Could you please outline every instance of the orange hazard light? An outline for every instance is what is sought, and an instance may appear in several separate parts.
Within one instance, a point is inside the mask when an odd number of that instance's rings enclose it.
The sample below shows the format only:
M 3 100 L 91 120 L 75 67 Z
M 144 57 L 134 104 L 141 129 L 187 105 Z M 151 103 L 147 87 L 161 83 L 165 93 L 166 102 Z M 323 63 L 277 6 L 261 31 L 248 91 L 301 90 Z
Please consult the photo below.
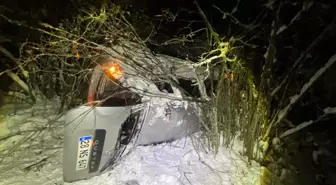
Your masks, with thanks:
M 116 63 L 112 63 L 108 65 L 106 69 L 105 67 L 105 74 L 109 77 L 115 80 L 119 80 L 123 75 L 123 71 L 120 65 Z

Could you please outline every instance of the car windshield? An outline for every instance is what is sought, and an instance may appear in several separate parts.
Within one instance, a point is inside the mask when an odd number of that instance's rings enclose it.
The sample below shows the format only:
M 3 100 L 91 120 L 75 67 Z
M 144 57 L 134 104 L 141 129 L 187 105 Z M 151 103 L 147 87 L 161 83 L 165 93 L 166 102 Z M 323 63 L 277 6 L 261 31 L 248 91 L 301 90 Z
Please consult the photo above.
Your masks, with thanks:
M 123 87 L 120 83 L 112 80 L 105 76 L 101 80 L 101 82 L 98 87 L 96 97 L 98 101 L 101 100 L 100 106 L 108 107 L 123 106 L 130 106 L 138 104 L 142 103 L 141 102 L 141 96 L 134 92 L 133 92 L 127 88 Z

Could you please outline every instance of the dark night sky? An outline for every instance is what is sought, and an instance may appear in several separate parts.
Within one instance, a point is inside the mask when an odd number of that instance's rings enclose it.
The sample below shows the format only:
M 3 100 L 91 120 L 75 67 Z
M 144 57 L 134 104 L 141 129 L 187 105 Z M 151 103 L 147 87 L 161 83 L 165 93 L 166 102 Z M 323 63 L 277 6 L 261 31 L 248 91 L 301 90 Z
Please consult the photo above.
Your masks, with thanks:
M 31 23 L 38 21 L 51 23 L 52 24 L 57 24 L 61 20 L 67 17 L 75 16 L 74 6 L 80 7 L 80 3 L 72 3 L 68 0 L 51 1 L 51 0 L 44 1 L 44 0 L 25 1 L 19 0 L 2 0 L 2 5 L 12 10 L 13 11 L 5 11 L 0 8 L 0 11 L 5 12 L 13 18 L 17 18 L 19 20 L 25 20 Z M 171 0 L 167 1 L 147 0 L 115 0 L 112 2 L 131 5 L 135 9 L 143 9 L 150 16 L 160 14 L 162 9 L 168 9 L 173 12 L 183 8 L 196 12 L 196 8 L 192 0 Z M 225 11 L 230 11 L 237 1 L 232 0 L 228 1 L 212 0 L 201 0 L 199 3 L 213 25 L 221 34 L 225 29 L 225 22 L 222 21 L 222 14 L 212 6 L 214 5 L 219 7 Z M 239 5 L 239 10 L 235 15 L 244 22 L 254 18 L 260 11 L 260 5 L 252 1 L 244 1 Z M 196 20 L 201 18 L 195 13 L 190 14 L 183 14 L 180 18 L 191 20 Z M 202 25 L 195 25 L 196 29 Z M 98 3 L 99 1 L 90 1 Z

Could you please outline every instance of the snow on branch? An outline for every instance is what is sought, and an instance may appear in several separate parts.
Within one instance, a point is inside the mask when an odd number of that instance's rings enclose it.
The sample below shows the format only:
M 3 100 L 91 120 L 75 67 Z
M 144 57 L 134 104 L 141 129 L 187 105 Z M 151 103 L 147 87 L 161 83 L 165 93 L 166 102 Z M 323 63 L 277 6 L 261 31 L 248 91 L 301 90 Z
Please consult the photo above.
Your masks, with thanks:
M 263 138 L 267 138 L 268 137 L 270 133 L 272 128 L 280 123 L 287 115 L 291 109 L 304 94 L 322 74 L 336 62 L 336 54 L 334 54 L 328 61 L 324 66 L 319 69 L 301 89 L 300 93 L 297 94 L 291 97 L 288 105 L 278 112 L 277 117 L 274 118 L 271 123 L 268 127 L 266 132 Z M 332 112 L 332 110 L 334 111 L 335 109 L 325 109 L 325 112 L 329 110 L 330 111 Z M 309 125 L 311 125 L 307 123 L 305 123 L 303 128 Z M 303 129 L 295 127 L 294 129 L 297 128 L 298 130 Z
M 327 107 L 329 108 L 325 108 L 324 111 L 325 114 L 336 114 L 336 107 Z
M 324 115 L 320 116 L 320 117 L 313 121 L 314 120 L 307 121 L 300 124 L 294 128 L 292 128 L 286 131 L 280 135 L 280 138 L 283 138 L 295 133 L 298 131 L 303 129 L 315 123 L 319 122 L 323 120 L 328 116 L 332 114 L 336 114 L 336 107 L 329 107 L 324 109 Z
M 310 79 L 306 84 L 305 83 L 301 89 L 300 93 L 299 93 L 295 95 L 290 98 L 290 103 L 283 109 L 280 112 L 277 119 L 276 124 L 280 123 L 282 119 L 284 119 L 287 115 L 292 107 L 303 95 L 313 84 L 316 80 L 324 74 L 326 70 L 332 66 L 336 61 L 336 54 L 334 54 L 323 67 L 320 68 Z
M 311 121 L 304 122 L 300 124 L 294 128 L 290 129 L 286 131 L 280 135 L 280 138 L 283 138 L 288 136 L 308 126 L 314 123 L 314 121 L 310 120 Z

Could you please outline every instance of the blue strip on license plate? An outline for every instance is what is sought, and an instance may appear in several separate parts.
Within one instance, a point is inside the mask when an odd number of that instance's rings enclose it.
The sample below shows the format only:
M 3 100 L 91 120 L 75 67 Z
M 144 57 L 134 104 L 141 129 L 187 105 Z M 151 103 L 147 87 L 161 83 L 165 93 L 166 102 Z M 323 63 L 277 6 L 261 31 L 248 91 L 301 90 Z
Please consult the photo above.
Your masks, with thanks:
M 79 139 L 80 143 L 82 141 L 92 140 L 92 136 L 82 136 L 84 137 L 80 137 Z

